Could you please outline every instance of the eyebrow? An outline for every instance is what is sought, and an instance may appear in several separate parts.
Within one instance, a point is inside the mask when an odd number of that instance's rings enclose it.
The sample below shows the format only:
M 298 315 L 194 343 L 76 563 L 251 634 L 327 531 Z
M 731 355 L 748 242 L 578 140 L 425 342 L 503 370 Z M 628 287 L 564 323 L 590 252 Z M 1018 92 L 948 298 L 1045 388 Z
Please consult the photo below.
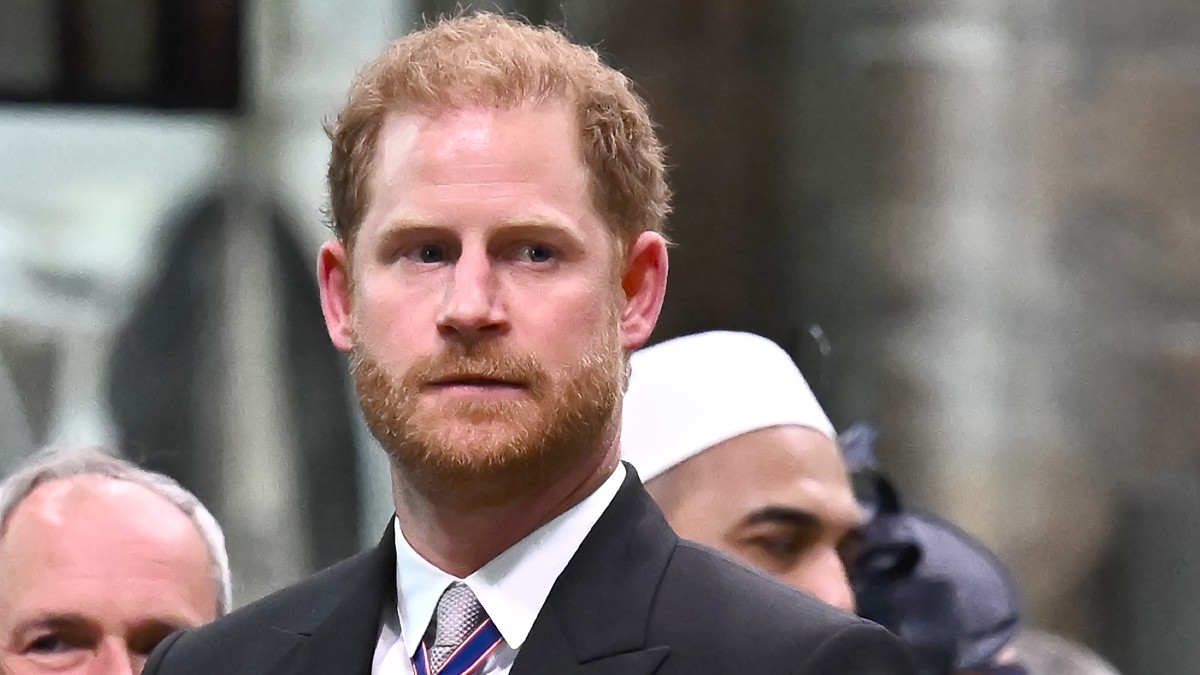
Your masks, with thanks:
M 582 249 L 587 245 L 581 234 L 554 218 L 534 216 L 523 216 L 514 218 L 500 220 L 496 224 L 496 230 L 492 236 L 501 240 L 509 240 L 523 238 L 546 238 L 570 248 Z M 449 234 L 452 228 L 436 221 L 418 217 L 411 218 L 407 217 L 388 222 L 381 234 L 381 242 L 388 242 L 402 237 L 406 239 L 412 237 L 440 237 Z
M 381 239 L 385 241 L 398 236 L 409 236 L 413 234 L 432 234 L 444 232 L 446 228 L 440 227 L 436 222 L 418 218 L 403 218 L 386 223 L 381 232 Z
M 20 622 L 15 627 L 14 634 L 22 634 L 32 630 L 45 629 L 59 630 L 68 627 L 95 623 L 90 618 L 80 614 L 64 613 L 57 613 L 37 617 Z M 161 626 L 175 630 L 190 627 L 189 622 L 181 617 L 148 617 L 136 624 L 141 627 L 152 626 Z
M 498 222 L 498 226 L 508 229 L 512 228 L 519 229 L 549 229 L 560 230 L 567 229 L 564 224 L 552 218 L 546 218 L 535 216 L 524 216 L 520 217 L 503 219 Z
M 496 222 L 498 226 L 506 229 L 516 228 L 567 230 L 566 225 L 553 217 L 544 217 L 535 215 L 502 219 Z M 401 216 L 386 223 L 384 227 L 385 231 L 395 230 L 399 231 L 414 230 L 436 230 L 449 229 L 448 225 L 437 220 L 416 216 Z
M 523 237 L 544 237 L 572 247 L 581 248 L 585 247 L 585 241 L 575 230 L 557 221 L 551 219 L 529 218 L 519 218 L 500 221 L 498 236 L 506 238 Z
M 62 614 L 53 614 L 45 615 L 23 621 L 17 624 L 15 633 L 20 634 L 37 629 L 60 629 L 67 626 L 85 624 L 90 621 L 82 615 L 76 614 L 64 613 Z
M 774 524 L 785 524 L 798 527 L 805 526 L 818 526 L 822 523 L 815 515 L 806 511 L 790 507 L 778 506 L 769 506 L 752 511 L 744 520 L 745 525 Z

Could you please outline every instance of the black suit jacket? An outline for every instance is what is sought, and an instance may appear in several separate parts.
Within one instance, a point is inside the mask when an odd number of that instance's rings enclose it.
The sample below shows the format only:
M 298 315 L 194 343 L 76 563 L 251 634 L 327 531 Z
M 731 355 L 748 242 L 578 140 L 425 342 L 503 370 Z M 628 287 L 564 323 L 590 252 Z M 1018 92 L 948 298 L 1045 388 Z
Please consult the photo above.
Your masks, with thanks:
M 702 675 L 706 674 L 905 675 L 915 673 L 900 642 L 880 627 L 837 610 L 702 547 L 677 538 L 629 465 L 627 477 L 619 492 L 557 580 L 513 666 L 511 675 Z M 143 675 L 369 675 L 383 609 L 396 601 L 394 535 L 390 527 L 378 547 L 343 562 L 200 629 L 172 635 L 155 649 Z

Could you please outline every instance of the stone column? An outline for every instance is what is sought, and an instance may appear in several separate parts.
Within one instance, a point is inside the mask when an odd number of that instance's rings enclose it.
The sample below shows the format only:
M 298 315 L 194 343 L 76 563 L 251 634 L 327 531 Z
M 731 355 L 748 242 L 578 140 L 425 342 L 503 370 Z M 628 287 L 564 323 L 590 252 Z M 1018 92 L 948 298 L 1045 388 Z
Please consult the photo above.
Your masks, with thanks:
M 798 227 L 795 283 L 802 307 L 820 307 L 836 351 L 835 415 L 875 419 L 882 427 L 883 456 L 916 501 L 952 517 L 994 547 L 1016 568 L 1030 619 L 1095 642 L 1105 624 L 1126 642 L 1107 641 L 1102 650 L 1137 654 L 1163 627 L 1132 621 L 1130 617 L 1170 614 L 1173 579 L 1187 579 L 1188 558 L 1172 558 L 1177 574 L 1161 574 L 1155 600 L 1138 572 L 1136 541 L 1113 532 L 1114 513 L 1164 513 L 1155 497 L 1180 482 L 1162 476 L 1196 476 L 1200 406 L 1200 6 L 1186 0 L 1156 0 L 1150 3 L 1026 0 L 1021 2 L 985 1 L 813 3 L 793 15 L 797 36 L 790 177 Z M 1085 581 L 1099 559 L 1115 556 L 1127 563 L 1127 587 L 1088 588 Z M 1097 598 L 1150 603 L 1165 609 L 1108 615 L 1114 605 Z M 1188 617 L 1171 613 L 1173 626 L 1189 626 Z M 1141 673 L 1150 661 L 1128 660 Z M 1155 569 L 1172 568 L 1157 557 Z
M 806 306 L 820 307 L 836 354 L 834 394 L 829 403 L 836 416 L 871 419 L 882 427 L 882 455 L 913 501 L 950 517 L 1002 553 L 1017 569 L 1033 619 L 1053 617 L 1068 603 L 1104 538 L 1107 483 L 1068 417 L 1060 389 L 1077 341 L 1068 317 L 1073 299 L 1057 260 L 1050 229 L 1035 200 L 1044 187 L 1035 181 L 1040 140 L 1033 133 L 1044 105 L 1047 73 L 1056 73 L 1055 50 L 1044 33 L 1052 9 L 1046 1 L 921 1 L 812 4 L 798 20 L 794 98 L 795 119 L 790 177 L 796 198 L 798 295 Z

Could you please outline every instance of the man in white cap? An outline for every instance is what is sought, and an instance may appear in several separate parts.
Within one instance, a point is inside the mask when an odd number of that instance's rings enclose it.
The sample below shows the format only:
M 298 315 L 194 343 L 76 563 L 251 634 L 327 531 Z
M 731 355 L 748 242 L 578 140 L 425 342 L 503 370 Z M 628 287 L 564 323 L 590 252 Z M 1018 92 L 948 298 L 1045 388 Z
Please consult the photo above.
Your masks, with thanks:
M 863 520 L 835 439 L 835 431 L 797 367 L 785 351 L 766 338 L 746 333 L 716 331 L 681 337 L 632 354 L 631 377 L 624 405 L 621 441 L 623 458 L 633 464 L 678 535 L 719 549 L 839 608 L 852 612 L 855 604 L 839 550 Z

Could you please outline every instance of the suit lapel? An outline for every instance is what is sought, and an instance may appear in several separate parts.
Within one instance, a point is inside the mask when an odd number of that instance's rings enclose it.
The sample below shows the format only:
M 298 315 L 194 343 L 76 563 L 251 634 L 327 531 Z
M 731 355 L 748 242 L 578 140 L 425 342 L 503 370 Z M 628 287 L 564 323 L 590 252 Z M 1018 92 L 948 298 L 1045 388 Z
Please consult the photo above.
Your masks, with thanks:
M 514 665 L 511 675 L 652 675 L 669 656 L 669 647 L 645 643 L 654 594 L 678 539 L 644 489 L 634 469 L 626 463 L 627 476 L 619 491 L 554 585 Z M 290 625 L 270 627 L 275 639 L 295 643 L 274 666 L 263 670 L 263 675 L 369 675 L 383 609 L 396 605 L 394 519 L 377 547 L 348 562 L 337 581 L 326 586 L 311 610 Z
M 515 662 L 512 675 L 572 674 L 579 675 L 651 675 L 669 655 L 669 647 L 645 643 L 654 594 L 678 540 L 645 490 L 632 466 L 626 464 L 627 477 L 615 498 L 593 528 L 554 585 Z
M 378 638 L 381 618 L 385 607 L 396 606 L 394 524 L 393 518 L 378 546 L 347 563 L 343 583 L 328 586 L 315 600 L 313 609 L 293 624 L 274 628 L 299 641 L 273 668 L 264 671 L 264 675 L 326 675 L 333 673 L 352 675 L 371 675 L 372 659 Z

